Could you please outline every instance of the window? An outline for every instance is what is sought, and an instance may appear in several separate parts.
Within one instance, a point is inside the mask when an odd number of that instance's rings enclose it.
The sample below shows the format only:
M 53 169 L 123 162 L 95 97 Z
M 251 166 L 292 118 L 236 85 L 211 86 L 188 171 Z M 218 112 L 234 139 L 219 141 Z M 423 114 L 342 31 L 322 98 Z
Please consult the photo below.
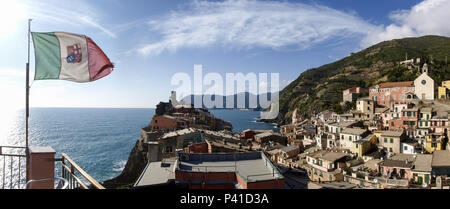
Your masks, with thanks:
M 394 143 L 394 142 L 393 138 L 390 138 L 390 143 Z
M 352 136 L 349 136 L 349 141 L 352 141 Z
M 166 153 L 172 153 L 172 146 L 166 146 Z
M 358 148 L 358 144 L 356 144 L 356 148 Z
M 387 138 L 384 138 L 384 143 L 387 143 Z
M 158 123 L 158 120 L 155 120 L 155 123 Z
M 389 152 L 393 152 L 392 148 L 389 148 Z
M 329 165 L 330 170 L 332 167 L 333 169 L 333 164 L 331 162 Z
M 404 146 L 404 150 L 406 151 L 407 150 L 407 146 Z

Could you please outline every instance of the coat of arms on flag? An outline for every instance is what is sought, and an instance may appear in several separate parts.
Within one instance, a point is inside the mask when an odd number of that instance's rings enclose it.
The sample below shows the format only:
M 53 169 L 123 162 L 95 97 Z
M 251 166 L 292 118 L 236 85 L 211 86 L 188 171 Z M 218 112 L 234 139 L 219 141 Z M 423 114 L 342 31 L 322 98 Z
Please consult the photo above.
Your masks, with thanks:
M 82 59 L 81 46 L 79 43 L 69 46 L 67 46 L 67 54 L 68 54 L 67 58 L 67 62 L 70 63 L 77 63 L 81 62 Z

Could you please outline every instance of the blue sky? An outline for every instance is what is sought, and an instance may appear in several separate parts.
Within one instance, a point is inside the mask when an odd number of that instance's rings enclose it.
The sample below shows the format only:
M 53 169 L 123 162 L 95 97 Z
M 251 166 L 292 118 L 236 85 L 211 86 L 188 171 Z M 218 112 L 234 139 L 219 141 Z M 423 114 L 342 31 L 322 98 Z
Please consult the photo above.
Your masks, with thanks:
M 61 31 L 85 34 L 96 42 L 116 65 L 115 71 L 110 75 L 95 82 L 79 84 L 66 81 L 36 81 L 31 85 L 31 107 L 154 107 L 160 100 L 167 101 L 170 91 L 177 88 L 170 83 L 172 75 L 178 72 L 193 74 L 194 64 L 202 64 L 204 73 L 215 72 L 222 74 L 237 72 L 263 72 L 280 74 L 280 85 L 284 86 L 299 76 L 304 70 L 332 62 L 383 40 L 432 34 L 450 36 L 450 26 L 444 22 L 449 19 L 450 0 L 392 0 L 370 1 L 351 0 L 279 1 L 249 1 L 241 0 L 219 1 L 199 1 L 173 0 L 169 1 L 143 0 L 126 1 L 112 0 L 78 1 L 45 0 L 41 1 L 3 0 L 0 5 L 0 90 L 3 94 L 2 109 L 24 107 L 24 87 L 27 46 L 27 18 L 33 18 L 32 31 L 42 32 Z M 33 55 L 30 70 L 34 71 Z

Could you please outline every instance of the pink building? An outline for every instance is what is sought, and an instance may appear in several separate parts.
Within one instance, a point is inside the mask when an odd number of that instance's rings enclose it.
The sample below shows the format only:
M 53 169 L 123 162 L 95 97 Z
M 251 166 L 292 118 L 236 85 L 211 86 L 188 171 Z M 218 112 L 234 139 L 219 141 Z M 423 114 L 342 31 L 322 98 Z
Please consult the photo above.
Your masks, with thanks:
M 383 83 L 373 86 L 369 88 L 369 97 L 376 101 L 378 105 L 390 106 L 394 102 L 401 103 L 406 102 L 407 99 L 413 99 L 414 94 L 415 90 L 413 81 L 405 81 L 403 82 L 391 82 Z

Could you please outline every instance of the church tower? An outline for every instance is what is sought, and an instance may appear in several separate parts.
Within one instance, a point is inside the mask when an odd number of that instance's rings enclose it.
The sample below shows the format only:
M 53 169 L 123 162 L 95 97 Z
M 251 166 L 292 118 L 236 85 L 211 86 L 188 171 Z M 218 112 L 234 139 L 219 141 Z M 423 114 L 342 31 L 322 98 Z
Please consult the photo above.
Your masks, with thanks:
M 424 73 L 428 74 L 428 69 L 429 71 L 427 63 L 425 63 L 422 68 L 422 73 Z

